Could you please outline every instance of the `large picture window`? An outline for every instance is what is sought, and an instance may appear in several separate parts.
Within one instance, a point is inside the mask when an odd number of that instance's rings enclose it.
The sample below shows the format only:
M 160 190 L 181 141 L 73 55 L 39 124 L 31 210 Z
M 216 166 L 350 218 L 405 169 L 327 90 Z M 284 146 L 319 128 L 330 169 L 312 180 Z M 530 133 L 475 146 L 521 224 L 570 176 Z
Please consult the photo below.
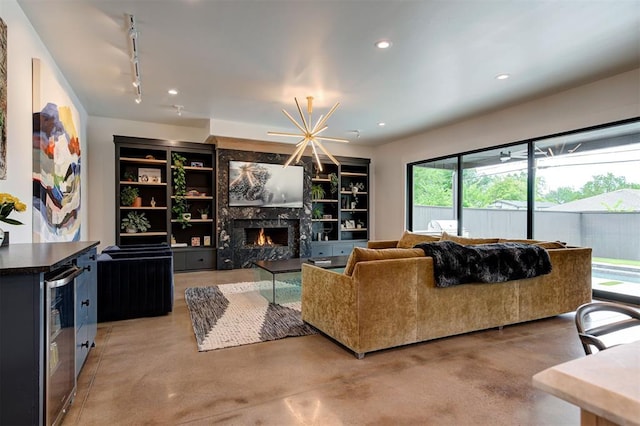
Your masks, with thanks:
M 630 121 L 526 141 L 409 164 L 407 168 L 410 200 L 407 228 L 415 232 L 445 232 L 474 237 L 533 238 L 538 240 L 563 241 L 569 245 L 591 247 L 593 251 L 593 290 L 596 297 L 640 304 L 640 120 Z

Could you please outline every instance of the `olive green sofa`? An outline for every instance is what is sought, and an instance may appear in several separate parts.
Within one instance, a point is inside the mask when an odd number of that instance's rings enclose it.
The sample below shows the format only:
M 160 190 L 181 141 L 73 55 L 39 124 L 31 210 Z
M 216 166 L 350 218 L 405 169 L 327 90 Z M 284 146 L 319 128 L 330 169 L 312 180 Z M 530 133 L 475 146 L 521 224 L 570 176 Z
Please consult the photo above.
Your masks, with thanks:
M 403 248 L 398 241 L 369 242 L 369 249 L 354 249 L 344 274 L 307 264 L 302 265 L 302 319 L 351 350 L 360 358 L 368 352 L 480 330 L 549 317 L 573 311 L 580 305 L 591 301 L 591 248 L 548 248 L 552 269 L 552 273 L 532 278 L 496 283 L 464 284 L 446 288 L 437 287 L 434 278 L 434 265 L 431 257 L 426 257 L 421 249 Z M 410 241 L 408 246 L 412 246 L 419 241 Z

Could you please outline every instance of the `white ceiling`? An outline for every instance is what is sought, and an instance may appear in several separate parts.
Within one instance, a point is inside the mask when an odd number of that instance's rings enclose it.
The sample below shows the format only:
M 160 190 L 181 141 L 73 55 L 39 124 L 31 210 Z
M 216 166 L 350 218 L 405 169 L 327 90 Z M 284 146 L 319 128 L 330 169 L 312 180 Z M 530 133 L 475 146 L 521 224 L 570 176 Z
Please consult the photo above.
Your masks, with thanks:
M 640 66 L 640 0 L 558 0 L 548 1 L 454 0 L 450 1 L 286 0 L 279 1 L 237 0 L 17 0 L 90 115 L 178 125 L 208 127 L 210 119 L 261 126 L 273 130 L 295 130 L 281 111 L 296 112 L 293 97 L 314 96 L 314 117 L 327 112 L 336 101 L 342 104 L 328 122 L 326 136 L 345 137 L 356 143 L 375 145 L 601 78 Z M 125 14 L 134 14 L 137 22 L 143 103 L 135 104 Z M 393 47 L 383 51 L 374 47 L 374 41 L 390 38 Z M 184 105 L 184 113 L 179 117 L 172 105 Z M 499 73 L 512 74 L 509 80 L 495 80 Z M 180 90 L 176 97 L 166 93 L 171 87 Z M 264 140 L 279 140 L 264 133 Z

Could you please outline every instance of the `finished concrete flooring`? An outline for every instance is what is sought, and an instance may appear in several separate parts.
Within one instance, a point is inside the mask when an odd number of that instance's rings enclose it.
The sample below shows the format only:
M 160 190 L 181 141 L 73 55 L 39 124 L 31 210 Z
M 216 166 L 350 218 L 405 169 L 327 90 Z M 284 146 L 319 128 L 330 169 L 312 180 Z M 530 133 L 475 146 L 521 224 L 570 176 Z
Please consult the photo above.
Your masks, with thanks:
M 188 287 L 254 280 L 254 270 L 202 272 L 175 275 L 175 310 L 167 316 L 99 324 L 97 341 L 79 378 L 76 398 L 62 425 L 142 425 L 146 424 L 235 425 L 579 425 L 578 408 L 532 387 L 533 374 L 556 364 L 584 356 L 573 322 L 573 314 L 428 342 L 367 354 L 363 360 L 357 360 L 352 353 L 321 334 L 198 353 L 183 292 Z

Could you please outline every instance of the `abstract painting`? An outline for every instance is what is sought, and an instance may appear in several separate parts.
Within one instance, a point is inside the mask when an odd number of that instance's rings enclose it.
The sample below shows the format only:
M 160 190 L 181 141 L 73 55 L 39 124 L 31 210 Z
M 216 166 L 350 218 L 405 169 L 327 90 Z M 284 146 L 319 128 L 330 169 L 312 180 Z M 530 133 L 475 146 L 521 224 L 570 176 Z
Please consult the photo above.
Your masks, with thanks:
M 6 126 L 7 104 L 7 27 L 3 20 L 0 17 L 0 180 L 5 180 L 7 172 L 7 135 Z
M 80 123 L 80 117 L 69 96 L 51 71 L 39 60 L 34 58 L 32 62 L 33 70 L 33 134 L 32 142 L 33 154 L 33 242 L 79 241 L 81 220 L 80 177 L 81 154 L 78 130 Z

